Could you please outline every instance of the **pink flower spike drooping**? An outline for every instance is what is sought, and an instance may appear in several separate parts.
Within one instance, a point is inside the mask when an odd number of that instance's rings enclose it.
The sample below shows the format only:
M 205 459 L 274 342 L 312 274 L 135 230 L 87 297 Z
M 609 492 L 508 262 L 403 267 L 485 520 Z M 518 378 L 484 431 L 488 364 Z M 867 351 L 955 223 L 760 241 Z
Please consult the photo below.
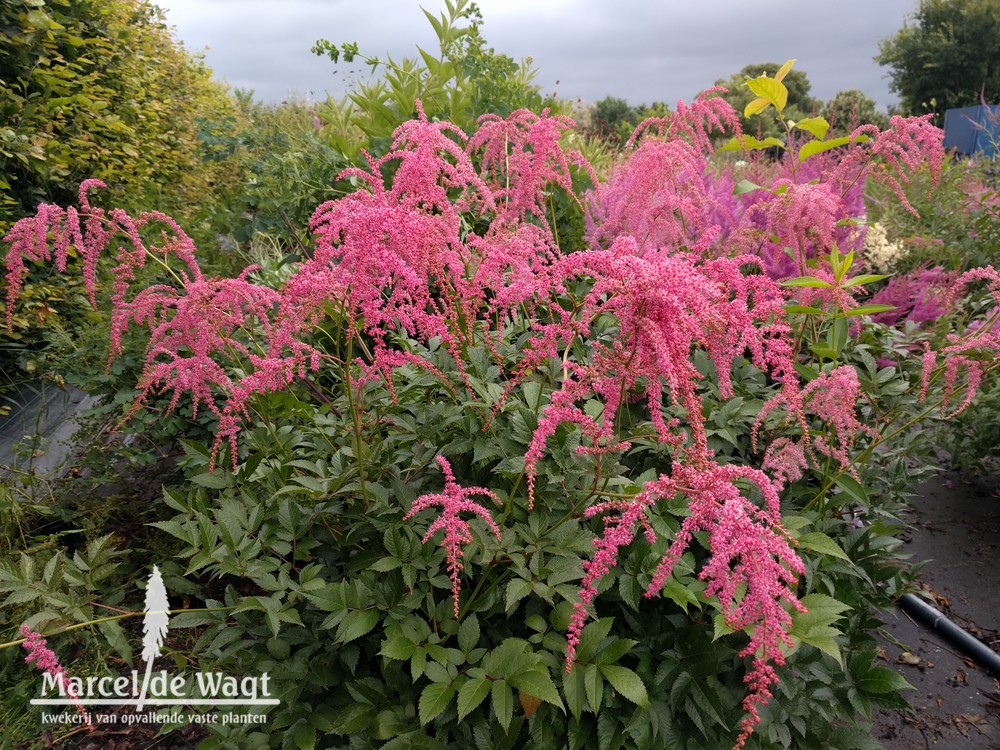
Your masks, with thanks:
M 28 654 L 25 658 L 26 663 L 35 665 L 38 669 L 54 677 L 59 686 L 61 691 L 73 701 L 85 724 L 93 732 L 94 726 L 88 712 L 72 684 L 66 677 L 66 672 L 55 653 L 48 647 L 46 642 L 39 633 L 33 631 L 26 625 L 21 625 L 21 632 L 25 640 L 22 644 Z
M 414 501 L 404 520 L 433 505 L 441 505 L 442 513 L 428 528 L 422 540 L 426 544 L 436 531 L 444 528 L 445 534 L 442 544 L 447 554 L 448 567 L 452 585 L 455 618 L 459 617 L 460 574 L 462 570 L 463 545 L 474 541 L 467 521 L 458 516 L 463 511 L 474 513 L 484 520 L 499 542 L 501 538 L 500 530 L 487 509 L 468 498 L 474 495 L 484 495 L 501 504 L 500 499 L 490 490 L 479 487 L 460 487 L 455 480 L 450 464 L 444 457 L 439 455 L 436 459 L 445 476 L 446 483 L 443 493 L 422 495 Z

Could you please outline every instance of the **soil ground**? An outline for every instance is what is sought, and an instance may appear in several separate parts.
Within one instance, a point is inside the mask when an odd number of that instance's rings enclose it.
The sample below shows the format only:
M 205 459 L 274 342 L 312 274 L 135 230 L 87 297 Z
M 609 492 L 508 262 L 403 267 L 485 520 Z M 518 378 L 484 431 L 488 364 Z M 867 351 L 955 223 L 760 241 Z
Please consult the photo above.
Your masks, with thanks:
M 931 603 L 956 623 L 1000 653 L 1000 476 L 967 484 L 954 474 L 947 473 L 924 484 L 907 519 L 910 527 L 903 539 L 913 561 L 927 561 L 920 575 L 922 589 L 933 598 Z M 873 735 L 889 750 L 925 750 L 929 748 L 973 750 L 1000 750 L 1000 678 L 968 659 L 940 635 L 913 621 L 906 613 L 898 610 L 889 614 L 881 637 L 887 662 L 917 689 L 905 694 L 912 707 L 911 711 L 881 711 L 876 715 Z

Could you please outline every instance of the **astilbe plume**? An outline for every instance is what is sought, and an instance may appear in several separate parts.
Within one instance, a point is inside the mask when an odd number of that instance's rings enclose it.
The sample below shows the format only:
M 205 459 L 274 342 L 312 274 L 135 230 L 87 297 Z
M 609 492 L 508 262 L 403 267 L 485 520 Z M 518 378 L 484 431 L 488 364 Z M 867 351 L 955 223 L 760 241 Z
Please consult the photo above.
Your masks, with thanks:
M 368 169 L 346 169 L 340 177 L 357 177 L 363 189 L 318 207 L 310 223 L 317 240 L 313 257 L 298 267 L 283 291 L 277 326 L 290 341 L 319 321 L 330 302 L 344 311 L 348 332 L 362 331 L 373 339 L 375 360 L 389 356 L 391 336 L 403 335 L 425 342 L 439 336 L 462 369 L 459 346 L 470 339 L 482 293 L 466 276 L 473 257 L 462 236 L 462 210 L 496 211 L 496 203 L 488 187 L 475 170 L 461 143 L 466 136 L 452 124 L 428 122 L 420 109 L 420 118 L 402 125 L 394 135 L 393 150 L 379 158 L 368 156 Z M 387 188 L 383 174 L 393 172 L 391 183 Z
M 479 487 L 462 487 L 457 484 L 449 462 L 440 454 L 435 458 L 445 477 L 445 489 L 440 493 L 422 495 L 415 500 L 403 519 L 408 520 L 421 511 L 436 505 L 441 505 L 441 514 L 429 525 L 422 542 L 427 543 L 436 532 L 442 529 L 445 533 L 440 545 L 446 550 L 447 561 L 452 587 L 455 618 L 459 618 L 459 597 L 461 586 L 460 575 L 463 568 L 464 545 L 473 542 L 472 531 L 467 522 L 459 515 L 464 511 L 481 517 L 500 543 L 502 533 L 488 510 L 469 498 L 476 495 L 488 497 L 501 504 L 496 494 L 487 489 Z
M 893 326 L 904 320 L 911 321 L 920 324 L 933 323 L 949 311 L 944 304 L 945 293 L 953 286 L 958 274 L 938 267 L 918 269 L 890 278 L 887 285 L 871 297 L 869 303 L 892 305 L 894 309 L 872 315 L 873 320 L 884 325 Z
M 692 245 L 709 227 L 718 210 L 712 203 L 703 179 L 707 166 L 705 156 L 684 140 L 645 139 L 629 157 L 628 161 L 613 172 L 608 181 L 597 188 L 591 195 L 588 208 L 589 238 L 595 247 L 608 246 L 615 238 L 625 235 L 635 238 L 640 251 L 668 247 L 679 248 Z
M 566 152 L 559 143 L 564 133 L 575 125 L 570 117 L 551 114 L 547 108 L 538 114 L 522 109 L 505 118 L 492 114 L 482 115 L 478 121 L 479 127 L 469 140 L 467 149 L 470 156 L 479 155 L 483 172 L 501 211 L 499 218 L 502 223 L 520 220 L 526 213 L 543 219 L 548 210 L 545 202 L 547 191 L 559 187 L 573 195 L 571 164 L 576 164 L 586 171 L 595 185 L 598 181 L 590 166 L 579 152 Z
M 597 246 L 606 247 L 621 235 L 633 236 L 641 250 L 671 247 L 678 249 L 710 244 L 705 237 L 718 237 L 734 220 L 714 186 L 716 176 L 709 167 L 707 156 L 713 152 L 711 137 L 714 132 L 739 131 L 739 120 L 726 101 L 713 95 L 726 89 L 709 89 L 689 106 L 682 101 L 677 102 L 676 111 L 665 116 L 650 118 L 640 123 L 626 145 L 627 159 L 617 166 L 606 183 L 598 185 L 590 195 L 587 216 L 589 239 Z
M 21 632 L 24 639 L 22 645 L 28 654 L 25 658 L 26 663 L 35 665 L 38 669 L 52 676 L 73 702 L 88 729 L 93 731 L 95 727 L 89 714 L 72 684 L 67 680 L 66 671 L 59 661 L 57 655 L 47 646 L 47 642 L 39 633 L 32 630 L 26 625 L 21 625 Z
M 816 461 L 816 453 L 833 458 L 841 469 L 856 474 L 851 465 L 850 450 L 861 435 L 877 435 L 873 429 L 859 420 L 856 411 L 861 389 L 856 370 L 844 364 L 827 372 L 823 372 L 800 389 L 787 389 L 767 402 L 759 412 L 751 431 L 751 446 L 757 451 L 761 430 L 768 416 L 777 409 L 785 412 L 779 423 L 782 428 L 797 424 L 801 433 L 797 440 L 781 437 L 770 444 L 765 452 L 763 467 L 780 481 L 793 481 L 801 476 L 810 458 Z M 807 417 L 809 412 L 823 422 L 831 432 L 829 438 L 809 427 Z
M 690 105 L 682 101 L 677 101 L 675 111 L 664 116 L 648 118 L 638 125 L 626 145 L 626 150 L 630 150 L 643 137 L 654 134 L 657 138 L 680 139 L 690 143 L 698 152 L 709 153 L 713 152 L 712 133 L 722 133 L 741 134 L 740 120 L 731 105 L 718 95 L 728 93 L 726 88 L 720 86 L 710 88 L 700 93 Z
M 870 138 L 868 142 L 845 150 L 828 179 L 832 184 L 851 185 L 871 179 L 890 188 L 904 208 L 915 215 L 918 213 L 907 198 L 904 186 L 909 183 L 913 174 L 925 166 L 930 170 L 932 188 L 938 183 L 945 160 L 942 131 L 931 123 L 932 114 L 916 117 L 892 116 L 889 129 L 881 130 L 873 125 L 862 125 L 852 133 L 852 137 L 864 135 Z
M 632 238 L 620 238 L 609 250 L 567 255 L 558 264 L 565 284 L 576 278 L 593 279 L 586 296 L 578 306 L 577 317 L 537 325 L 540 334 L 529 343 L 528 361 L 536 361 L 530 351 L 537 349 L 551 358 L 562 344 L 568 354 L 575 336 L 587 337 L 592 320 L 613 314 L 619 333 L 610 343 L 592 341 L 586 365 L 564 359 L 565 378 L 543 413 L 525 456 L 529 503 L 534 500 L 537 467 L 547 440 L 562 422 L 576 422 L 593 444 L 589 451 L 619 450 L 628 444 L 614 439 L 614 420 L 623 394 L 644 396 L 660 441 L 678 446 L 687 439 L 678 420 L 664 421 L 662 404 L 665 386 L 672 405 L 683 409 L 697 456 L 707 454 L 707 440 L 697 386 L 702 377 L 690 356 L 696 348 L 706 352 L 717 368 L 721 395 L 725 398 L 733 394 L 729 374 L 733 359 L 747 350 L 754 364 L 773 375 L 786 388 L 796 387 L 791 358 L 790 330 L 783 314 L 784 295 L 780 287 L 763 274 L 743 273 L 740 268 L 760 266 L 754 256 L 703 261 L 689 255 L 652 252 L 641 254 Z M 600 422 L 584 412 L 579 404 L 594 396 L 604 404 Z
M 704 457 L 688 465 L 676 462 L 672 472 L 646 484 L 642 491 L 629 500 L 614 500 L 594 505 L 584 513 L 589 517 L 606 513 L 604 534 L 594 540 L 595 556 L 584 564 L 584 576 L 568 629 L 567 672 L 572 668 L 589 606 L 597 595 L 597 582 L 615 566 L 620 549 L 631 543 L 640 528 L 651 545 L 656 540 L 647 515 L 655 511 L 657 500 L 685 496 L 690 512 L 661 560 L 646 591 L 647 598 L 658 595 L 697 532 L 707 532 L 710 556 L 698 576 L 707 582 L 706 595 L 718 597 L 727 626 L 737 631 L 754 627 L 747 644 L 739 656 L 751 659 L 751 667 L 744 680 L 749 689 L 742 706 L 746 712 L 735 748 L 741 748 L 760 720 L 759 711 L 771 697 L 770 688 L 779 680 L 775 668 L 786 662 L 781 646 L 793 646 L 788 631 L 793 621 L 788 609 L 805 611 L 795 592 L 797 577 L 806 569 L 790 545 L 788 535 L 780 523 L 780 502 L 775 484 L 760 470 L 735 465 L 719 466 Z M 759 487 L 765 501 L 761 507 L 744 497 L 735 482 L 746 480 Z
M 90 207 L 87 193 L 91 187 L 106 187 L 100 180 L 93 179 L 82 182 L 79 188 L 79 200 L 83 214 L 87 217 L 84 231 L 80 223 L 80 214 L 73 206 L 66 209 L 50 204 L 41 204 L 34 216 L 24 218 L 15 223 L 3 240 L 10 245 L 5 261 L 6 311 L 6 325 L 9 332 L 12 328 L 14 307 L 22 289 L 28 270 L 24 260 L 41 262 L 53 260 L 53 252 L 59 272 L 66 272 L 69 246 L 73 245 L 79 249 L 83 257 L 85 286 L 90 303 L 96 307 L 96 272 L 99 254 L 106 246 L 112 232 L 104 227 L 104 211 Z M 54 242 L 49 242 L 49 233 L 53 234 Z
M 734 233 L 734 243 L 745 252 L 755 249 L 763 259 L 769 275 L 778 279 L 807 274 L 806 263 L 811 259 L 828 252 L 837 242 L 837 222 L 845 217 L 840 197 L 828 183 L 799 184 L 781 178 L 777 187 L 783 186 L 785 191 L 776 195 L 765 191 L 752 191 L 763 194 L 761 198 L 751 200 L 740 219 L 740 226 Z M 791 248 L 793 255 L 787 254 L 784 248 Z
M 946 345 L 936 352 L 928 346 L 924 352 L 920 396 L 921 400 L 926 399 L 938 357 L 944 357 L 944 389 L 941 405 L 941 413 L 945 416 L 959 385 L 959 375 L 964 371 L 966 375 L 965 392 L 959 404 L 950 412 L 950 416 L 956 415 L 969 406 L 976 394 L 986 371 L 1000 360 L 1000 272 L 990 266 L 967 271 L 961 274 L 943 296 L 942 305 L 949 309 L 964 294 L 968 285 L 976 281 L 985 281 L 993 303 L 985 318 L 968 327 L 963 335 L 949 334 Z

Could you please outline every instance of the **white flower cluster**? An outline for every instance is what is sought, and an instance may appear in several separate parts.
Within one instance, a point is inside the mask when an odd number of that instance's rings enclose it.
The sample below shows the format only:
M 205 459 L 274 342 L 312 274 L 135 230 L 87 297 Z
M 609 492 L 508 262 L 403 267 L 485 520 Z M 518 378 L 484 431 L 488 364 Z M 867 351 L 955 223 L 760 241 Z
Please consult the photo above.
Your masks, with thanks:
M 869 225 L 864 240 L 864 253 L 863 258 L 867 271 L 883 274 L 892 272 L 896 263 L 902 259 L 909 252 L 906 247 L 898 243 L 889 240 L 885 227 L 877 222 Z

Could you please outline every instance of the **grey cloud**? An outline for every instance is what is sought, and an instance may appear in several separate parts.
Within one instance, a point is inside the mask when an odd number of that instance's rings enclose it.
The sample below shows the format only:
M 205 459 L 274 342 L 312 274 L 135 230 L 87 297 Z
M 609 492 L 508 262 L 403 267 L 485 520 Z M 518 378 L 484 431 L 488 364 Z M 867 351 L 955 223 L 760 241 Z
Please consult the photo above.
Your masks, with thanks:
M 798 58 L 797 67 L 809 74 L 815 96 L 826 99 L 845 88 L 861 88 L 884 107 L 892 102 L 884 72 L 873 60 L 880 39 L 896 33 L 917 0 L 841 0 L 835 5 L 783 0 L 759 0 L 753 3 L 717 0 L 688 3 L 646 0 L 478 0 L 485 19 L 484 34 L 492 47 L 517 59 L 531 55 L 540 71 L 537 81 L 544 91 L 594 101 L 611 94 L 635 103 L 687 99 L 750 63 Z M 415 56 L 417 44 L 433 51 L 437 40 L 415 0 L 160 0 L 187 47 L 197 50 L 208 45 L 207 63 L 234 86 L 253 88 L 260 97 L 277 102 L 290 94 L 343 95 L 347 79 L 367 76 L 367 67 L 335 64 L 308 51 L 317 38 L 357 42 L 362 51 L 381 57 Z M 422 0 L 425 6 L 439 14 L 444 3 Z

